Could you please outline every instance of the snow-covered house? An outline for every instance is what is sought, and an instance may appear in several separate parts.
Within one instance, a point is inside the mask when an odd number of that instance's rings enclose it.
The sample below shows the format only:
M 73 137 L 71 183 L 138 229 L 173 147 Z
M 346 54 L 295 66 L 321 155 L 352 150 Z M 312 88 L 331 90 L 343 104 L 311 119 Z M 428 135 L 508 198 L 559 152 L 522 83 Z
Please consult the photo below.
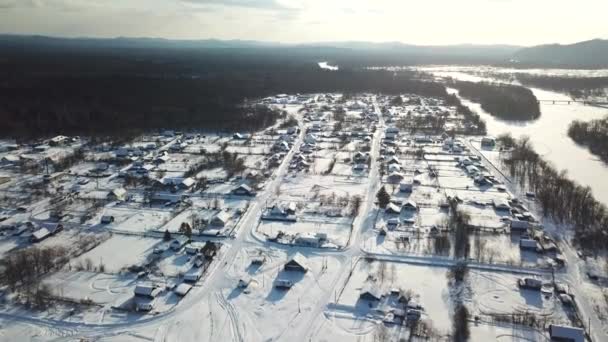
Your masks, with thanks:
M 382 293 L 379 287 L 372 284 L 368 284 L 362 288 L 359 297 L 361 300 L 372 301 L 380 301 L 382 297 Z
M 284 266 L 284 271 L 288 271 L 307 272 L 309 268 L 307 264 L 307 259 L 302 254 L 298 253 L 296 253 Z
M 387 160 L 387 165 L 391 165 L 395 164 L 397 165 L 401 165 L 401 163 L 399 159 L 395 156 L 393 156 Z
M 246 184 L 240 184 L 240 185 L 233 189 L 232 192 L 233 194 L 238 195 L 252 196 L 255 194 L 254 193 L 251 187 Z
M 11 165 L 15 165 L 19 163 L 20 162 L 20 158 L 18 156 L 12 155 L 5 155 L 7 156 L 3 156 L 0 160 L 0 165 L 8 166 Z
M 397 173 L 401 171 L 401 166 L 398 164 L 389 164 L 388 167 L 388 172 L 391 173 Z
M 309 133 L 305 136 L 304 141 L 305 143 L 310 144 L 316 144 L 317 140 L 318 139 L 316 135 L 311 133 Z
M 471 175 L 473 176 L 478 174 L 479 172 L 479 168 L 477 166 L 473 165 L 469 165 L 465 167 L 467 174 Z
M 368 154 L 359 151 L 355 153 L 353 157 L 353 161 L 356 163 L 360 163 L 365 162 L 368 160 Z
M 229 213 L 225 211 L 222 211 L 218 213 L 209 221 L 209 225 L 215 227 L 225 227 L 228 223 L 230 221 L 231 217 Z
M 39 242 L 63 230 L 63 226 L 61 223 L 53 222 L 49 222 L 41 224 L 41 228 L 33 232 L 30 239 L 34 242 Z
M 401 210 L 401 209 L 397 204 L 393 203 L 389 203 L 386 208 L 385 211 L 386 214 L 400 214 Z
M 127 198 L 127 192 L 124 188 L 120 187 L 111 191 L 107 194 L 106 199 L 109 201 L 125 201 Z
M 402 208 L 406 210 L 414 210 L 414 211 L 418 209 L 418 207 L 415 201 L 411 200 L 408 200 L 407 202 L 403 204 Z
M 483 137 L 481 141 L 481 146 L 484 147 L 493 148 L 496 144 L 496 142 L 494 138 L 488 137 Z

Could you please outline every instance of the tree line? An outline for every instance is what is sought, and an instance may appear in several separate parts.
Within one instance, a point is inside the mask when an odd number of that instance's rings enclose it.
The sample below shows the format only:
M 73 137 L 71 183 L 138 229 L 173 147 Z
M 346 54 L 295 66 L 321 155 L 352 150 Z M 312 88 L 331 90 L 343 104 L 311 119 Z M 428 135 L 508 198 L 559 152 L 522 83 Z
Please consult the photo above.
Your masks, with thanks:
M 530 89 L 520 86 L 501 83 L 458 81 L 452 80 L 448 82 L 449 86 L 453 87 L 459 90 L 460 96 L 479 103 L 483 109 L 492 115 L 504 120 L 533 120 L 540 117 L 540 107 L 537 99 Z
M 601 158 L 604 162 L 608 163 L 608 117 L 605 118 L 588 121 L 573 120 L 570 124 L 568 130 L 568 135 L 578 144 L 588 147 L 591 152 Z
M 556 76 L 535 74 L 523 73 L 513 73 L 509 74 L 499 73 L 487 73 L 486 76 L 511 81 L 517 81 L 522 84 L 568 94 L 574 98 L 585 98 L 589 96 L 606 96 L 605 88 L 608 88 L 608 77 L 586 77 L 564 76 Z
M 575 242 L 582 248 L 597 252 L 605 250 L 608 242 L 608 210 L 606 206 L 595 199 L 590 187 L 580 185 L 569 179 L 565 171 L 559 171 L 552 165 L 535 152 L 528 137 L 523 137 L 515 140 L 509 133 L 498 137 L 498 142 L 510 151 L 501 154 L 501 159 L 511 176 L 515 178 L 523 189 L 534 192 L 543 210 L 543 214 L 551 218 L 556 222 L 563 224 L 573 229 L 575 233 Z
M 447 93 L 443 85 L 423 77 L 415 71 L 394 72 L 385 70 L 343 69 L 336 71 L 321 70 L 316 64 L 304 59 L 284 63 L 282 59 L 265 59 L 258 55 L 234 56 L 237 52 L 220 50 L 201 56 L 191 51 L 148 51 L 111 51 L 22 51 L 16 49 L 6 51 L 0 67 L 0 135 L 21 138 L 48 136 L 58 134 L 83 135 L 124 135 L 162 128 L 189 129 L 200 128 L 239 131 L 252 131 L 274 124 L 281 114 L 264 107 L 245 105 L 253 100 L 280 93 L 357 92 L 377 92 L 390 94 L 411 93 L 424 96 L 445 97 Z

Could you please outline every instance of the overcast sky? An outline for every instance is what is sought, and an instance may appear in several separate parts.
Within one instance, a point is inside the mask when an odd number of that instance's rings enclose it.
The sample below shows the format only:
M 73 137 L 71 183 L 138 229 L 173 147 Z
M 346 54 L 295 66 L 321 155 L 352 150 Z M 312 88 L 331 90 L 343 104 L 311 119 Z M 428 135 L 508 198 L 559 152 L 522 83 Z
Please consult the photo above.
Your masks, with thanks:
M 0 33 L 38 34 L 73 37 L 78 36 L 111 37 L 124 36 L 196 39 L 202 38 L 244 39 L 287 42 L 291 43 L 352 40 L 363 41 L 398 41 L 416 44 L 455 44 L 462 43 L 531 45 L 545 43 L 569 43 L 596 38 L 608 38 L 608 26 L 606 19 L 608 0 L 346 0 L 0 0 Z

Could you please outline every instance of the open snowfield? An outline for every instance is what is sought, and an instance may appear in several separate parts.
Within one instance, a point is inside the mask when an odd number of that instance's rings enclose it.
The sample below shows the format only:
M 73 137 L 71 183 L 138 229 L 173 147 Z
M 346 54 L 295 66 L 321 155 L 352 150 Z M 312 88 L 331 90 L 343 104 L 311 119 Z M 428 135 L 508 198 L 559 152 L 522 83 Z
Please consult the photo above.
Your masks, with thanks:
M 122 269 L 134 265 L 139 265 L 146 261 L 153 251 L 155 247 L 163 244 L 161 239 L 134 236 L 130 236 L 115 234 L 112 237 L 90 251 L 69 262 L 74 266 L 85 263 L 87 259 L 91 260 L 94 266 L 104 265 L 107 272 L 113 273 L 118 272 Z
M 77 272 L 60 271 L 44 279 L 44 283 L 50 285 L 54 295 L 61 297 L 79 301 L 87 299 L 96 304 L 105 305 L 120 305 L 133 296 L 133 290 L 137 281 L 135 276 L 131 274 L 116 275 L 99 273 L 82 271 Z
M 298 174 L 290 177 L 286 177 L 280 187 L 280 195 L 282 199 L 304 200 L 322 194 L 329 195 L 334 192 L 336 196 L 350 195 L 348 196 L 362 195 L 367 184 L 359 179 L 348 179 L 343 177 L 314 175 L 302 175 Z

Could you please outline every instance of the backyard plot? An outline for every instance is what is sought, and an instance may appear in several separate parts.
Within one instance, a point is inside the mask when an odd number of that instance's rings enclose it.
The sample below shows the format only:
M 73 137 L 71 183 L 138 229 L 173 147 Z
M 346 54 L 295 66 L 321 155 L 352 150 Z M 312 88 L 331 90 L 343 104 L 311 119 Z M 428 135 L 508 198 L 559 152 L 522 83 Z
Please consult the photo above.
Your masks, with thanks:
M 131 210 L 132 215 L 125 220 L 114 224 L 112 228 L 120 231 L 136 233 L 143 233 L 157 230 L 170 220 L 172 215 L 169 211 L 161 209 L 141 209 L 137 210 Z
M 71 261 L 70 264 L 74 266 L 86 264 L 86 259 L 90 260 L 93 266 L 97 268 L 101 265 L 105 267 L 105 272 L 112 273 L 118 272 L 122 269 L 134 265 L 140 265 L 146 262 L 153 252 L 155 247 L 159 246 L 163 243 L 160 239 L 119 235 L 115 235 L 90 251 Z
M 265 262 L 260 266 L 251 265 L 251 258 L 260 255 L 254 250 L 243 250 L 226 270 L 228 279 L 233 283 L 227 283 L 216 295 L 214 300 L 226 311 L 231 321 L 239 327 L 234 331 L 224 328 L 222 335 L 216 336 L 217 340 L 230 339 L 230 335 L 235 334 L 249 341 L 286 340 L 297 337 L 306 331 L 297 331 L 304 327 L 311 319 L 316 318 L 313 309 L 325 301 L 335 281 L 336 273 L 340 266 L 339 261 L 333 257 L 303 256 L 303 262 L 307 272 L 285 270 L 283 265 L 295 255 L 268 248 L 264 251 Z M 276 288 L 277 279 L 290 281 L 293 285 L 289 288 Z M 237 287 L 238 281 L 247 279 L 248 286 L 244 288 Z M 224 314 L 215 318 L 224 317 Z
M 53 295 L 78 301 L 88 299 L 93 303 L 103 305 L 107 304 L 112 305 L 119 305 L 133 296 L 133 290 L 136 284 L 136 276 L 131 274 L 117 275 L 112 275 L 82 271 L 78 272 L 72 272 L 62 271 L 53 274 L 45 279 L 44 283 L 52 287 Z
M 384 317 L 383 313 L 394 309 L 394 301 L 390 298 L 396 295 L 393 289 L 400 289 L 399 293 L 408 293 L 412 301 L 421 306 L 422 310 L 421 320 L 429 322 L 436 336 L 446 336 L 450 332 L 452 325 L 452 315 L 455 304 L 456 296 L 460 296 L 472 315 L 481 315 L 488 318 L 492 315 L 533 313 L 552 323 L 569 323 L 568 314 L 554 294 L 544 294 L 537 290 L 520 289 L 517 284 L 518 276 L 514 274 L 470 270 L 463 289 L 457 291 L 448 281 L 448 268 L 430 265 L 424 266 L 388 262 L 383 266 L 377 261 L 371 263 L 361 260 L 356 266 L 355 271 L 342 291 L 337 303 L 329 306 L 325 316 L 331 317 L 336 324 L 347 332 L 354 327 L 352 334 L 362 331 L 373 333 L 372 324 L 381 322 Z M 487 329 L 476 332 L 481 335 L 493 333 L 497 329 Z M 377 298 L 366 295 L 374 287 Z M 361 327 L 355 322 L 369 322 L 366 327 Z
M 286 177 L 281 184 L 279 192 L 282 199 L 287 200 L 291 199 L 300 200 L 315 198 L 321 195 L 330 195 L 333 193 L 337 196 L 346 196 L 363 195 L 367 184 L 357 180 L 349 180 L 343 177 L 312 175 L 297 175 L 293 177 Z
M 304 237 L 314 239 L 314 237 L 323 236 L 322 240 L 317 243 L 309 242 L 316 245 L 329 247 L 340 246 L 345 246 L 351 232 L 351 227 L 350 222 L 334 223 L 331 219 L 327 218 L 323 221 L 318 220 L 314 221 L 283 222 L 272 222 L 264 221 L 257 227 L 258 232 L 268 237 L 275 237 L 280 231 L 286 235 L 280 240 L 290 243 L 297 244 L 307 243 L 304 240 L 298 241 Z

